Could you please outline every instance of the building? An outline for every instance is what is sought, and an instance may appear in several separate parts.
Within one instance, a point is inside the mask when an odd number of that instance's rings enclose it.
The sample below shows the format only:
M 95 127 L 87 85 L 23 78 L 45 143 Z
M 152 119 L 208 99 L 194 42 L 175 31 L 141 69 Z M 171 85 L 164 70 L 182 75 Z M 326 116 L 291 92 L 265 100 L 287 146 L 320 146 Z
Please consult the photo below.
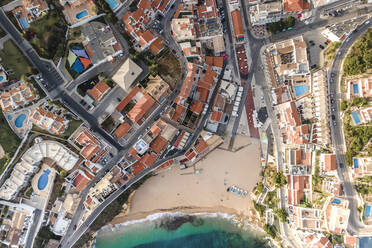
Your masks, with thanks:
M 148 28 L 149 24 L 154 20 L 157 14 L 163 15 L 167 12 L 174 1 L 170 0 L 158 1 L 160 0 L 153 1 L 145 0 L 141 0 L 137 5 L 137 10 L 133 12 L 129 11 L 122 17 L 122 19 L 125 25 L 125 30 L 129 35 L 135 42 L 139 50 L 143 51 L 149 48 L 155 55 L 159 53 L 164 47 L 162 38 L 155 36 L 151 29 Z M 156 45 L 151 46 L 155 41 Z
M 349 217 L 350 215 L 349 202 L 347 199 L 337 198 L 333 198 L 329 203 L 326 208 L 325 213 L 325 218 L 327 225 L 328 231 L 337 234 L 343 234 L 346 230 L 348 226 Z
M 243 41 L 244 39 L 244 28 L 243 26 L 241 13 L 239 9 L 236 9 L 231 12 L 231 16 L 233 24 L 233 26 L 235 37 L 237 41 Z
M 291 217 L 293 224 L 296 229 L 307 230 L 316 230 L 321 231 L 323 226 L 323 221 L 324 211 L 320 209 L 310 208 L 305 208 L 297 206 L 293 206 L 293 213 Z
M 183 52 L 183 55 L 187 58 L 195 58 L 200 57 L 201 53 L 201 46 L 200 42 L 196 42 L 195 46 L 190 43 L 192 42 L 186 41 L 184 42 L 179 43 L 179 45 L 181 48 Z
M 95 16 L 96 16 L 96 10 L 97 8 L 94 3 L 93 0 L 60 0 L 60 3 L 63 7 L 63 13 L 68 24 L 69 24 L 74 27 L 78 26 L 89 20 L 91 18 Z
M 94 65 L 105 60 L 110 61 L 116 56 L 122 53 L 121 45 L 120 45 L 110 27 L 110 26 L 104 23 L 96 21 L 92 21 L 81 26 L 81 31 L 84 38 L 83 45 L 89 56 L 89 57 Z
M 291 205 L 299 205 L 305 198 L 305 194 L 311 193 L 311 176 L 307 175 L 287 175 L 287 180 L 288 184 L 287 186 L 288 204 Z
M 67 229 L 71 222 L 71 219 L 66 217 L 68 214 L 64 208 L 64 202 L 59 199 L 57 199 L 54 203 L 52 208 L 49 213 L 49 218 L 48 220 L 50 228 L 53 233 L 58 236 L 64 236 L 67 230 Z
M 289 77 L 298 76 L 309 76 L 310 74 L 308 57 L 307 56 L 307 45 L 302 36 L 299 36 L 292 39 L 286 40 L 276 43 L 275 43 L 267 48 L 268 58 L 270 66 L 270 73 L 274 73 L 274 79 L 280 84 L 284 83 Z M 302 77 L 300 81 L 304 80 Z
M 336 155 L 335 154 L 331 154 L 321 153 L 319 163 L 321 171 L 326 172 L 324 173 L 329 173 L 331 172 L 336 173 L 337 168 L 338 168 L 337 164 Z
M 105 143 L 89 130 L 86 128 L 82 128 L 77 130 L 77 131 L 74 135 L 75 137 L 74 142 L 80 146 L 81 147 L 80 154 L 86 161 L 89 161 L 93 163 L 98 163 L 104 158 L 108 151 L 108 147 Z M 96 173 L 98 172 L 98 168 L 96 169 L 91 172 Z
M 75 166 L 79 159 L 78 156 L 63 145 L 57 142 L 53 141 L 44 141 L 37 143 L 27 150 L 22 156 L 20 161 L 14 167 L 10 176 L 0 188 L 0 198 L 7 200 L 10 200 L 15 198 L 20 190 L 27 185 L 32 175 L 38 171 L 40 163 L 46 158 L 53 160 L 58 166 L 67 171 L 69 171 Z
M 179 42 L 184 41 L 195 40 L 196 36 L 194 28 L 194 23 L 193 19 L 189 18 L 173 18 L 171 22 L 171 26 L 172 34 L 176 41 Z
M 35 209 L 28 205 L 21 203 L 13 203 L 5 201 L 0 201 L 0 207 L 2 214 L 0 221 L 0 229 L 2 234 L 0 238 L 0 242 L 3 246 L 8 247 L 25 247 L 28 237 L 31 233 L 32 227 L 31 229 L 34 219 Z
M 284 12 L 287 13 L 300 13 L 302 12 L 310 9 L 310 3 L 305 0 L 284 0 L 283 2 L 284 8 Z
M 194 87 L 195 82 L 198 81 L 199 75 L 199 69 L 196 64 L 191 63 L 187 63 L 187 73 L 181 89 L 180 92 L 175 100 L 176 103 L 185 107 L 187 107 L 186 100 L 190 95 Z
M 134 61 L 129 58 L 124 62 L 124 63 L 114 75 L 112 78 L 113 82 L 114 81 L 122 88 L 127 92 L 129 92 L 131 86 L 143 71 L 141 67 L 137 65 Z
M 197 37 L 201 40 L 209 40 L 213 38 L 218 36 L 223 37 L 223 29 L 220 17 L 217 8 L 215 0 L 204 0 L 199 3 L 196 7 L 197 22 L 195 22 L 195 28 L 197 31 Z
M 323 179 L 322 190 L 323 191 L 330 194 L 334 196 L 341 196 L 344 194 L 343 189 L 342 183 L 337 180 L 327 179 L 327 177 L 324 181 Z
M 351 118 L 353 121 L 354 125 L 366 124 L 372 121 L 372 107 L 367 107 L 365 108 L 360 108 L 355 111 L 354 110 L 351 114 Z
M 308 144 L 310 136 L 310 128 L 309 124 L 301 124 L 301 117 L 296 106 L 295 102 L 287 102 L 277 106 L 280 118 L 279 123 L 279 128 L 283 131 L 283 135 L 284 141 L 288 144 L 297 145 Z
M 92 89 L 87 90 L 87 94 L 95 101 L 98 102 L 109 92 L 110 88 L 104 81 L 100 81 L 99 83 L 95 85 Z
M 312 143 L 319 144 L 325 146 L 331 143 L 330 128 L 329 121 L 329 117 L 328 113 L 329 113 L 328 101 L 329 97 L 328 88 L 327 74 L 325 70 L 318 70 L 312 73 L 312 83 L 313 107 L 312 111 L 315 115 L 316 122 L 312 129 L 312 135 L 311 139 Z
M 24 82 L 20 82 L 18 86 L 13 88 L 8 91 L 2 92 L 0 95 L 0 105 L 3 111 L 11 111 L 26 105 L 34 100 L 38 98 L 38 96 L 33 88 L 28 84 Z
M 154 106 L 155 102 L 155 101 L 149 94 L 145 94 L 127 114 L 128 118 L 134 123 L 138 123 L 149 110 Z
M 347 89 L 347 93 L 346 95 L 347 99 L 351 99 L 355 97 L 371 97 L 372 95 L 372 75 L 371 75 L 367 77 L 363 77 L 352 80 L 347 80 L 346 83 Z
M 353 158 L 352 173 L 353 177 L 357 177 L 372 176 L 372 157 L 355 157 Z
M 304 248 L 331 248 L 334 246 L 333 245 L 329 240 L 323 233 L 319 232 L 320 233 L 316 232 L 309 231 L 305 232 L 297 231 L 296 234 L 301 242 Z
M 280 1 L 277 1 L 273 2 L 265 3 L 261 3 L 249 7 L 250 19 L 252 26 L 259 25 L 264 25 L 266 24 L 280 21 L 280 20 L 282 16 L 282 5 Z
M 58 115 L 51 111 L 47 110 L 45 106 L 39 106 L 38 108 L 34 109 L 31 113 L 29 117 L 29 120 L 38 127 L 48 131 L 49 132 L 58 135 L 60 135 L 67 129 L 68 125 L 68 120 L 62 115 Z
M 88 170 L 82 169 L 78 169 L 66 177 L 66 180 L 71 183 L 71 184 L 77 191 L 81 192 L 85 187 L 94 177 L 95 176 L 87 171 Z
M 149 81 L 147 83 L 147 87 L 145 88 L 145 92 L 152 96 L 156 101 L 160 102 L 166 98 L 167 96 L 171 91 L 169 85 L 158 75 L 155 77 L 154 77 L 150 75 L 149 77 Z
M 18 22 L 19 25 L 21 29 L 25 29 L 29 28 L 29 24 L 36 20 L 45 14 L 49 11 L 49 7 L 46 1 L 44 0 L 22 0 L 20 6 L 16 7 L 12 10 L 12 12 Z
M 114 136 L 115 136 L 117 140 L 120 140 L 130 131 L 131 127 L 127 122 L 123 122 L 123 124 L 122 122 L 114 132 Z

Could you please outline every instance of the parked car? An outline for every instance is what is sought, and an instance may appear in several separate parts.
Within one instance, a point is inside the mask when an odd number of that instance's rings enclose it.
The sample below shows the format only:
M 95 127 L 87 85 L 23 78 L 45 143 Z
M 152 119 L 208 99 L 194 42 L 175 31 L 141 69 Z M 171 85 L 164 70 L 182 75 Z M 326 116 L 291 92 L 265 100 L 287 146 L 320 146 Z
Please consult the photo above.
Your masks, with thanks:
M 331 117 L 332 117 L 332 120 L 335 120 L 335 115 L 333 113 Z
M 344 167 L 343 163 L 339 163 L 339 167 L 341 168 L 345 168 Z
M 319 45 L 319 49 L 320 47 L 323 51 L 324 47 L 323 45 Z
M 331 77 L 335 77 L 336 74 L 332 72 L 331 75 Z

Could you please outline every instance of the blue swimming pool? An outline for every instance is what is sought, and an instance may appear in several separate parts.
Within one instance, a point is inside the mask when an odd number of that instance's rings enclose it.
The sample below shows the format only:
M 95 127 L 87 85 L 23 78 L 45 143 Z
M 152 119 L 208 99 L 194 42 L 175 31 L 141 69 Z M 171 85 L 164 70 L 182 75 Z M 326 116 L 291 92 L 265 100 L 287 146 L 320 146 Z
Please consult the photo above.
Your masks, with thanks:
M 86 10 L 84 10 L 76 14 L 76 18 L 79 19 L 86 17 L 88 15 L 88 11 Z
M 355 168 L 359 168 L 358 161 L 358 159 L 357 158 L 353 158 L 353 167 Z
M 352 114 L 351 114 L 354 121 L 357 126 L 361 121 L 360 120 L 359 114 L 356 112 L 352 112 Z
M 13 117 L 10 115 L 8 115 L 8 120 L 12 120 Z
M 106 0 L 106 1 L 109 5 L 112 10 L 116 8 L 118 4 L 116 0 Z
M 358 84 L 353 84 L 353 93 L 355 94 L 359 94 L 359 91 Z
M 4 76 L 0 76 L 0 82 L 4 80 Z
M 365 210 L 365 217 L 368 218 L 370 217 L 371 207 L 371 206 L 367 204 Z
M 27 21 L 23 16 L 21 19 L 20 17 L 20 22 L 23 28 L 25 29 L 29 28 L 29 25 Z
M 17 128 L 22 128 L 24 121 L 26 118 L 26 114 L 20 114 L 16 119 L 14 123 Z
M 295 93 L 296 97 L 299 97 L 308 92 L 309 88 L 308 89 L 308 85 L 302 84 L 304 85 L 295 85 L 294 88 Z
M 341 204 L 341 200 L 337 198 L 335 198 L 332 202 L 332 203 L 337 204 Z
M 40 190 L 44 190 L 48 183 L 48 177 L 50 173 L 50 170 L 48 169 L 46 170 L 44 170 L 42 175 L 39 177 L 38 182 L 38 189 Z

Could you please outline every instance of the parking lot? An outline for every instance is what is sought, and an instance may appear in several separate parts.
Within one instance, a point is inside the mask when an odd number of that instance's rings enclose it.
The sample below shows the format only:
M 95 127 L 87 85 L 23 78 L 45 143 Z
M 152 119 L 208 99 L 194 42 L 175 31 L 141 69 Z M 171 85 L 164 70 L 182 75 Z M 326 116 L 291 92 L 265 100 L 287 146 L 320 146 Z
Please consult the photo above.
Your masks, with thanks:
M 307 32 L 303 35 L 306 42 L 309 48 L 308 50 L 309 52 L 310 66 L 314 65 L 321 66 L 321 62 L 320 55 L 322 51 L 326 48 L 326 43 L 325 43 L 327 40 L 321 33 L 322 30 L 318 29 L 310 32 Z M 323 49 L 320 47 L 322 45 Z M 312 41 L 312 43 L 309 42 Z

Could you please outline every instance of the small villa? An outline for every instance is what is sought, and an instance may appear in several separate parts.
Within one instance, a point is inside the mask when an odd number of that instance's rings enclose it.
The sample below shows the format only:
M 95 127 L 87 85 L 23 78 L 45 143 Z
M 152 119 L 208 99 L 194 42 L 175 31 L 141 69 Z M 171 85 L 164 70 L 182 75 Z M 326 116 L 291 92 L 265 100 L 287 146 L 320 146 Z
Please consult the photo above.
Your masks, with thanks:
M 22 0 L 20 6 L 18 6 L 12 10 L 12 12 L 18 23 L 21 29 L 26 29 L 30 27 L 30 23 L 36 20 L 49 11 L 48 3 L 44 0 Z
M 365 108 L 359 109 L 355 111 L 354 110 L 351 114 L 351 117 L 353 121 L 353 124 L 356 125 L 365 124 L 370 122 L 371 120 L 372 122 L 372 107 L 369 107 Z
M 72 26 L 78 26 L 83 23 L 82 21 L 86 20 L 96 15 L 96 7 L 93 1 L 91 0 L 60 0 L 60 3 L 64 8 L 63 12 L 65 16 L 67 22 Z
M 346 95 L 347 99 L 351 99 L 355 97 L 371 97 L 372 95 L 372 75 L 371 75 L 367 77 L 362 77 L 355 79 L 346 81 L 347 93 Z
M 29 103 L 38 97 L 34 90 L 31 86 L 24 82 L 20 82 L 16 87 L 10 89 L 10 90 L 3 92 L 0 93 L 0 105 L 2 110 L 5 111 L 9 111 L 14 110 Z

